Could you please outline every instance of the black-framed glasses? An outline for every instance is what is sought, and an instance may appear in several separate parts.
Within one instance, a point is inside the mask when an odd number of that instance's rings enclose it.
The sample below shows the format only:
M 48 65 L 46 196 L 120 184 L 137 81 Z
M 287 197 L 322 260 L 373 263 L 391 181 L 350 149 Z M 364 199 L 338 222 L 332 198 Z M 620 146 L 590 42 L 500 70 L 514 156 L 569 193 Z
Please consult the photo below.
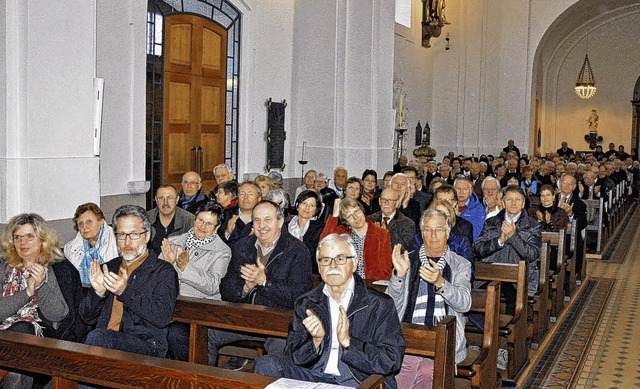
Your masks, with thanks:
M 132 240 L 139 240 L 142 236 L 148 232 L 148 230 L 144 230 L 146 231 L 128 233 L 116 232 L 115 235 L 117 240 L 124 240 L 128 237 Z
M 347 261 L 347 260 L 355 258 L 355 256 L 349 256 L 341 254 L 335 257 L 324 257 L 318 258 L 317 262 L 321 266 L 329 266 L 333 260 L 338 265 L 344 265 Z

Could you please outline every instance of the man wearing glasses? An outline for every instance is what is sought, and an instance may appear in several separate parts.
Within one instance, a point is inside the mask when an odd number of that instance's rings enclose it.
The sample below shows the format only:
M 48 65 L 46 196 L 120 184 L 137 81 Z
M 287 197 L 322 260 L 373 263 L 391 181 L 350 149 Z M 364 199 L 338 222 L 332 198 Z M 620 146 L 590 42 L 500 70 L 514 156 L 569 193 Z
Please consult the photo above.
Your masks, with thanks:
M 380 211 L 368 216 L 369 219 L 389 231 L 391 236 L 391 243 L 392 247 L 400 243 L 405 250 L 409 250 L 413 247 L 415 234 L 415 226 L 414 222 L 403 214 L 401 210 L 397 209 L 396 206 L 399 200 L 399 194 L 394 188 L 388 188 L 383 191 L 378 199 L 380 206 Z
M 89 277 L 92 288 L 81 302 L 79 310 L 80 316 L 86 324 L 96 324 L 96 329 L 88 334 L 85 343 L 92 345 L 164 358 L 166 354 L 168 326 L 172 319 L 178 291 L 178 277 L 171 264 L 157 258 L 156 254 L 147 250 L 151 225 L 144 209 L 134 205 L 123 205 L 116 210 L 113 217 L 119 257 L 101 266 L 97 260 L 92 262 L 89 272 Z
M 389 282 L 387 292 L 394 300 L 398 316 L 401 321 L 421 325 L 434 326 L 447 315 L 456 316 L 456 347 L 455 362 L 460 363 L 466 356 L 466 343 L 463 314 L 471 308 L 471 266 L 470 262 L 449 249 L 447 243 L 451 229 L 448 218 L 443 211 L 436 209 L 427 209 L 420 220 L 420 230 L 424 244 L 417 250 L 410 252 L 401 250 L 399 245 L 394 246 L 392 258 L 394 271 Z M 433 366 L 433 359 L 405 355 L 401 370 L 396 377 L 399 388 L 432 388 Z
M 149 245 L 149 249 L 159 256 L 163 250 L 161 248 L 163 239 L 173 236 L 177 236 L 188 232 L 194 224 L 195 216 L 191 213 L 177 206 L 179 199 L 176 188 L 171 185 L 162 185 L 157 189 L 155 198 L 157 207 L 150 210 L 147 214 L 151 224 L 151 237 Z
M 371 374 L 383 374 L 386 388 L 398 388 L 393 375 L 399 370 L 406 345 L 392 299 L 369 288 L 356 273 L 358 260 L 355 248 L 349 235 L 329 234 L 319 244 L 316 253 L 319 271 L 323 282 L 317 287 L 297 300 L 294 309 L 295 313 L 290 326 L 284 357 L 268 355 L 255 361 L 255 373 L 264 375 L 355 387 Z
M 179 193 L 179 207 L 195 215 L 195 212 L 201 204 L 205 203 L 209 200 L 202 190 L 202 185 L 201 178 L 198 173 L 191 171 L 184 174 L 182 180 L 182 186 L 183 190 Z

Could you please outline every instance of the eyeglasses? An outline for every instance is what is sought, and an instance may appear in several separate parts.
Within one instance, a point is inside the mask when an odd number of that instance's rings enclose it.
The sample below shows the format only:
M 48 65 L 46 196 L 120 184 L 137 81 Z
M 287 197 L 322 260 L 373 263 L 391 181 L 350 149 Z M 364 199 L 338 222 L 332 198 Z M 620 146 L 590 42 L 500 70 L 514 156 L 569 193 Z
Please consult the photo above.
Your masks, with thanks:
M 347 188 L 349 190 L 354 190 L 358 191 L 361 189 L 359 188 L 361 187 L 357 186 L 348 185 Z
M 383 198 L 379 198 L 379 202 L 382 204 L 392 204 L 398 201 L 397 199 L 391 199 Z
M 160 203 L 162 203 L 166 201 L 170 202 L 176 199 L 178 197 L 174 196 L 159 196 L 161 197 L 156 196 L 156 201 Z
M 27 233 L 29 234 L 21 235 L 14 235 L 11 237 L 11 241 L 15 244 L 16 243 L 28 242 L 32 242 L 36 237 L 37 236 L 33 233 Z
M 200 184 L 200 182 L 198 181 L 182 181 L 182 184 L 188 186 L 196 186 Z
M 148 232 L 146 229 L 145 231 L 139 232 L 125 233 L 119 232 L 115 233 L 116 239 L 119 240 L 125 240 L 127 237 L 134 241 L 140 239 L 142 235 L 146 234 Z
M 352 259 L 356 257 L 354 256 L 349 256 L 341 254 L 335 257 L 324 257 L 318 258 L 317 262 L 321 266 L 329 266 L 333 260 L 337 265 L 344 265 L 347 261 L 348 259 Z
M 196 220 L 195 221 L 200 223 L 204 225 L 206 229 L 212 228 L 216 226 L 216 224 L 210 222 L 206 222 L 206 221 L 200 218 L 196 218 Z
M 362 214 L 362 212 L 360 209 L 356 209 L 356 210 L 346 215 L 346 220 L 354 220 L 354 219 Z
M 446 232 L 447 231 L 446 228 L 433 228 L 435 229 L 429 228 L 424 228 L 423 231 L 425 234 L 430 235 L 434 232 L 438 235 L 440 235 Z

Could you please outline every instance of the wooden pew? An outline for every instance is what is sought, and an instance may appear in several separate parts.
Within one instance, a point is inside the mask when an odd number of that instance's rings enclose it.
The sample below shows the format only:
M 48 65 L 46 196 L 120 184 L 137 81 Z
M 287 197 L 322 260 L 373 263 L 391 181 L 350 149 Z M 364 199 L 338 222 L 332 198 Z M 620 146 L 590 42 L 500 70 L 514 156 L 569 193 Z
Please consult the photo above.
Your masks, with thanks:
M 538 286 L 536 294 L 528 298 L 533 313 L 532 321 L 531 344 L 532 348 L 537 349 L 544 336 L 547 332 L 549 327 L 549 314 L 550 308 L 549 297 L 550 291 L 549 287 L 550 267 L 550 249 L 549 244 L 543 241 L 540 252 L 540 256 L 538 260 L 539 276 Z
M 247 304 L 240 304 L 179 296 L 174 313 L 174 321 L 190 323 L 190 346 L 189 361 L 203 364 L 207 364 L 207 328 L 214 328 L 241 332 L 253 335 L 271 336 L 283 338 L 287 338 L 289 325 L 293 315 L 292 311 Z M 403 333 L 407 346 L 405 353 L 434 358 L 434 388 L 452 388 L 454 380 L 455 354 L 455 317 L 447 317 L 434 327 L 403 323 Z
M 507 372 L 507 378 L 514 379 L 518 376 L 529 361 L 527 342 L 527 308 L 528 304 L 527 297 L 527 278 L 528 274 L 527 269 L 527 263 L 524 261 L 519 261 L 518 265 L 512 264 L 494 264 L 478 262 L 475 264 L 476 276 L 476 280 L 485 281 L 497 281 L 515 284 L 516 288 L 516 301 L 515 312 L 512 317 L 501 316 L 501 325 L 500 336 L 506 337 L 509 358 Z
M 556 266 L 553 283 L 551 286 L 551 317 L 555 318 L 559 316 L 564 307 L 564 293 L 566 257 L 565 250 L 566 233 L 564 229 L 562 229 L 558 232 L 542 232 L 542 241 L 548 243 L 550 247 L 555 247 L 557 251 Z
M 595 233 L 596 243 L 596 254 L 600 254 L 605 243 L 604 236 L 604 200 L 602 197 L 599 199 L 591 199 L 593 200 L 585 199 L 583 201 L 587 207 L 588 223 L 586 229 L 585 241 L 588 241 L 590 236 L 590 231 Z
M 245 372 L 238 372 L 196 364 L 153 357 L 53 339 L 0 331 L 0 367 L 18 371 L 52 376 L 52 389 L 66 389 L 77 388 L 78 382 L 116 388 L 230 388 L 257 389 L 264 388 L 277 379 Z M 363 389 L 384 389 L 383 376 L 373 375 L 357 387 Z
M 472 289 L 472 305 L 470 312 L 484 314 L 484 328 L 481 348 L 479 353 L 468 351 L 467 356 L 458 366 L 457 371 L 457 376 L 469 379 L 472 388 L 489 389 L 497 388 L 501 387 L 501 377 L 497 370 L 497 363 L 500 311 L 500 282 L 492 281 L 486 289 Z

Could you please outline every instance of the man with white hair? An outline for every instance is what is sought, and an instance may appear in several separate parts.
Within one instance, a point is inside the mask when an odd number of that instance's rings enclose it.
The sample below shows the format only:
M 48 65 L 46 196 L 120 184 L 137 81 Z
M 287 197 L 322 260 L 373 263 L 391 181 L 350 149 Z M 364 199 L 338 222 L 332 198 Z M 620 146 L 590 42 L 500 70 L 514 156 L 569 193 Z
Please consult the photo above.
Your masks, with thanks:
M 383 375 L 386 388 L 398 388 L 394 375 L 400 368 L 406 345 L 392 299 L 367 286 L 356 272 L 358 260 L 353 242 L 348 235 L 329 234 L 319 244 L 316 253 L 319 271 L 323 282 L 316 288 L 300 297 L 295 303 L 294 314 L 287 339 L 284 358 L 268 355 L 255 360 L 255 373 L 275 377 L 281 377 L 314 382 L 320 382 L 355 387 L 373 373 Z
M 345 191 L 347 183 L 346 183 L 348 176 L 348 172 L 346 168 L 342 167 L 336 167 L 334 170 L 334 175 L 333 180 L 326 186 L 333 190 L 337 195 L 341 199 L 345 197 Z
M 406 216 L 410 218 L 417 227 L 419 222 L 421 213 L 420 210 L 420 204 L 410 196 L 410 182 L 408 177 L 402 173 L 395 173 L 390 181 L 390 186 L 398 192 L 399 196 L 399 200 L 396 205 L 399 210 Z
M 225 164 L 219 164 L 213 168 L 213 173 L 216 180 L 217 184 L 221 184 L 235 179 L 235 173 L 233 169 L 229 165 Z

